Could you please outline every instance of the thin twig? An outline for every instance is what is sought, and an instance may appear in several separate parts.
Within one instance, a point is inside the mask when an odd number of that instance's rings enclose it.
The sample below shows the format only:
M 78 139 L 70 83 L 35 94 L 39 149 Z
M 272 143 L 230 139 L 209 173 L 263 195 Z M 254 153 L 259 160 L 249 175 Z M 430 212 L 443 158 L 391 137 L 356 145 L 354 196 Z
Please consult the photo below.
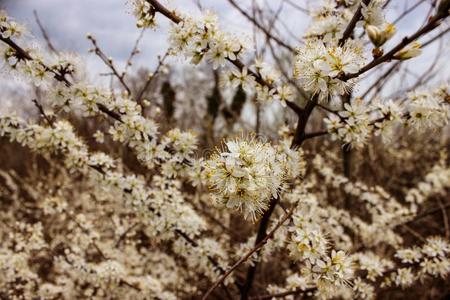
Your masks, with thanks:
M 260 243 L 250 250 L 247 254 L 242 257 L 225 272 L 208 290 L 202 298 L 204 300 L 208 298 L 209 296 L 217 287 L 220 284 L 238 267 L 254 254 L 257 251 L 261 248 L 267 243 L 269 239 L 271 239 L 277 230 L 291 217 L 299 203 L 298 201 L 289 211 L 266 236 L 262 239 Z
M 162 5 L 159 1 L 155 0 L 147 0 L 147 2 L 151 4 L 155 10 L 155 11 L 160 13 L 169 19 L 173 22 L 177 24 L 183 21 L 183 19 Z M 273 88 L 273 85 L 264 80 L 261 75 L 248 68 L 248 74 L 254 76 L 256 82 L 271 89 Z M 246 67 L 243 62 L 238 59 L 232 60 L 228 58 L 226 59 L 241 71 Z M 297 115 L 303 110 L 297 104 L 291 101 L 286 101 L 288 107 L 292 109 Z
M 425 2 L 425 0 L 421 0 L 417 2 L 409 8 L 403 11 L 403 13 L 396 18 L 392 23 L 395 24 L 397 24 L 400 20 L 406 16 L 412 11 L 419 6 Z
M 112 72 L 117 78 L 121 84 L 125 89 L 127 91 L 128 95 L 131 95 L 131 90 L 128 86 L 123 77 L 119 73 L 116 68 L 112 60 L 113 59 L 108 58 L 104 52 L 100 49 L 95 38 L 89 35 L 88 34 L 88 38 L 92 43 L 94 47 L 93 51 L 105 64 L 106 66 L 110 68 Z
M 145 32 L 145 28 L 143 28 L 140 33 L 138 37 L 135 42 L 134 46 L 127 60 L 123 71 L 121 75 L 122 79 L 125 79 L 125 77 L 127 74 L 128 68 L 132 65 L 132 61 L 134 57 L 135 56 L 140 52 L 138 48 L 140 42 L 143 37 Z
M 437 213 L 442 211 L 442 209 L 446 209 L 450 208 L 450 203 L 446 203 L 448 204 L 445 204 L 441 207 L 434 208 L 416 215 L 414 218 L 408 221 L 401 223 L 398 224 L 394 227 L 402 226 L 400 225 L 407 224 L 411 224 L 416 222 L 426 217 Z
M 296 9 L 306 14 L 307 15 L 309 15 L 310 11 L 307 9 L 302 7 L 296 3 L 291 0 L 283 0 L 287 3 Z
M 280 46 L 284 48 L 292 53 L 295 53 L 295 49 L 291 46 L 272 34 L 266 27 L 259 23 L 256 19 L 251 16 L 245 11 L 233 0 L 228 0 L 228 2 L 246 18 L 258 28 L 269 38 L 273 40 Z
M 123 241 L 124 241 L 128 233 L 130 233 L 133 229 L 139 225 L 140 225 L 139 223 L 135 223 L 127 229 L 121 234 L 119 238 L 115 244 L 115 247 L 118 248 L 122 242 Z
M 383 82 L 393 74 L 395 74 L 394 71 L 396 71 L 400 65 L 401 61 L 399 61 L 394 64 L 384 73 L 374 81 L 374 82 L 360 97 L 363 99 L 375 88 L 383 84 Z
M 424 48 L 428 46 L 428 45 L 432 43 L 436 40 L 440 38 L 446 34 L 450 31 L 450 27 L 447 28 L 435 36 L 431 38 L 427 41 L 422 44 L 422 48 Z
M 37 99 L 33 99 L 32 101 L 38 109 L 40 113 L 44 118 L 48 124 L 49 126 L 53 127 L 53 121 L 45 112 L 43 106 L 39 103 Z
M 58 52 L 52 43 L 50 38 L 46 30 L 40 20 L 38 14 L 36 10 L 33 10 L 33 13 L 37 24 L 46 42 L 48 47 L 53 53 L 57 54 Z
M 140 103 L 145 93 L 150 86 L 156 76 L 160 70 L 163 65 L 165 60 L 169 54 L 170 53 L 170 49 L 166 51 L 166 52 L 162 58 L 158 57 L 158 64 L 153 74 L 149 75 L 148 78 L 145 83 L 141 90 L 138 93 L 136 97 L 136 102 L 139 103 Z

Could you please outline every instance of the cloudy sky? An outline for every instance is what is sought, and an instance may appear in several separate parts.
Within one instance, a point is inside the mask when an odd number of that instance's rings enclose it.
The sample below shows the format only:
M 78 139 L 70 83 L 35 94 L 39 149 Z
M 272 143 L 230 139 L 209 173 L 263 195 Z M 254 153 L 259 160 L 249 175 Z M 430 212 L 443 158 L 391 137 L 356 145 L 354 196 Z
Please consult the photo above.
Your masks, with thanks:
M 58 50 L 72 51 L 81 53 L 92 73 L 99 73 L 106 70 L 101 61 L 95 55 L 87 53 L 90 46 L 85 37 L 86 33 L 90 33 L 96 37 L 100 46 L 108 56 L 112 57 L 119 66 L 123 65 L 127 58 L 140 31 L 135 25 L 135 20 L 131 12 L 131 5 L 124 0 L 0 0 L 0 6 L 19 21 L 26 24 L 31 31 L 38 39 L 43 40 L 32 11 L 36 10 L 52 41 Z M 214 10 L 219 16 L 222 27 L 226 30 L 251 35 L 249 23 L 234 9 L 230 5 L 227 0 L 167 0 L 169 6 L 181 11 L 195 14 L 199 13 L 198 2 L 204 8 Z M 156 57 L 164 53 L 167 47 L 166 37 L 169 26 L 168 21 L 160 15 L 158 19 L 159 26 L 158 30 L 148 30 L 145 34 L 140 46 L 142 52 L 135 60 L 135 67 L 153 67 L 156 63 Z M 300 36 L 309 22 L 309 17 L 285 3 L 281 18 L 290 31 Z M 428 11 L 428 5 L 421 5 L 407 18 L 398 23 L 398 32 L 394 39 L 399 40 L 404 36 L 414 31 L 421 26 Z M 437 46 L 426 48 L 425 53 L 415 60 L 411 72 L 419 72 L 426 69 L 433 59 Z M 392 1 L 387 19 L 394 20 L 404 8 L 412 5 L 417 1 L 407 0 Z M 275 11 L 280 1 L 264 0 L 255 0 L 259 3 L 272 6 Z M 450 67 L 447 54 L 442 61 L 441 70 L 445 71 Z M 246 9 L 250 7 L 252 0 L 239 0 L 239 4 Z M 290 40 L 291 44 L 295 45 L 294 38 L 285 32 L 283 38 Z M 303 0 L 289 0 L 305 7 L 309 5 Z M 449 33 L 445 38 L 446 50 L 449 51 Z M 440 78 L 448 79 L 448 75 L 444 71 Z M 309 3 L 317 3 L 315 0 Z
M 131 6 L 127 0 L 78 0 L 74 1 L 62 0 L 0 0 L 1 5 L 9 14 L 27 25 L 38 39 L 42 37 L 32 11 L 36 10 L 52 41 L 58 49 L 73 51 L 84 54 L 89 63 L 93 67 L 101 69 L 102 65 L 98 59 L 92 54 L 88 55 L 87 50 L 91 47 L 85 37 L 86 33 L 90 33 L 96 37 L 102 49 L 119 63 L 126 61 L 136 39 L 141 31 L 135 26 L 135 19 L 131 12 Z M 157 55 L 164 53 L 167 47 L 166 36 L 169 26 L 168 21 L 161 15 L 158 19 L 159 26 L 158 30 L 148 30 L 145 34 L 140 46 L 142 52 L 140 56 L 136 58 L 136 65 L 150 65 L 155 64 Z M 231 7 L 227 0 L 204 0 L 199 2 L 203 8 L 212 10 L 220 16 L 221 23 L 226 30 L 241 32 L 250 34 L 246 20 L 235 10 Z M 199 13 L 198 0 L 170 0 L 168 5 L 181 11 L 195 14 Z M 299 16 L 289 16 L 293 10 L 284 10 L 285 21 L 288 26 L 301 32 L 308 22 L 308 18 L 304 14 Z M 244 7 L 250 4 L 251 0 L 246 1 L 240 1 Z M 275 3 L 279 1 L 267 1 Z

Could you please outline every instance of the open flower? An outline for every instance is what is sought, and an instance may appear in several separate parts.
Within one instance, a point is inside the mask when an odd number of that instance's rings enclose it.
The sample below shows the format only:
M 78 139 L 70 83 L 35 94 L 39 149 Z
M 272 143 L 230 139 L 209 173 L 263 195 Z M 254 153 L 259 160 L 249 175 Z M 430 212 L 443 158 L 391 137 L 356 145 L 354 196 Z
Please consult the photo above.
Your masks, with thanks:
M 280 191 L 281 190 L 289 172 L 287 165 L 296 164 L 283 153 L 268 143 L 263 143 L 259 142 L 254 139 L 248 141 L 240 140 L 230 140 L 225 143 L 225 148 L 223 152 L 214 154 L 205 164 L 205 170 L 203 175 L 206 180 L 209 187 L 213 193 L 213 198 L 218 202 L 224 204 L 228 207 L 232 208 L 236 208 L 243 211 L 246 217 L 250 216 L 254 220 L 266 210 L 272 198 L 277 198 Z
M 354 86 L 354 81 L 350 80 L 341 80 L 339 76 L 343 74 L 355 73 L 363 66 L 364 60 L 361 54 L 361 46 L 356 43 L 349 41 L 343 46 L 326 46 L 321 40 L 310 40 L 306 45 L 298 50 L 294 72 L 294 76 L 299 79 L 300 83 L 304 89 L 318 95 L 320 100 L 327 100 L 330 96 L 337 95 L 341 95 L 350 90 Z

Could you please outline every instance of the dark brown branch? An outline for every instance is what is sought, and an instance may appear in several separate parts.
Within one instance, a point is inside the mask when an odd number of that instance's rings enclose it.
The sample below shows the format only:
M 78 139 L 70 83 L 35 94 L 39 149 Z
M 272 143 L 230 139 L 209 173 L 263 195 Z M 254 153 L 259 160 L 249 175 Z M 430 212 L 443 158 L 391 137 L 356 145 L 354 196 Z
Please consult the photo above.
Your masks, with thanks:
M 151 4 L 155 9 L 155 10 L 168 18 L 173 22 L 178 24 L 179 23 L 183 21 L 183 19 L 175 14 L 175 13 L 171 11 L 165 7 L 156 0 L 147 0 L 147 2 Z
M 432 17 L 427 24 L 408 37 L 406 37 L 396 46 L 384 55 L 374 60 L 359 70 L 358 72 L 344 75 L 339 79 L 346 80 L 357 77 L 377 66 L 385 62 L 392 60 L 397 53 L 412 42 L 416 40 L 423 35 L 431 31 L 439 26 L 442 20 L 448 16 L 448 11 L 445 13 L 439 13 Z
M 309 118 L 318 102 L 318 98 L 316 94 L 307 104 L 305 108 L 299 116 L 297 126 L 291 146 L 291 147 L 295 149 L 300 147 L 306 138 L 305 131 Z M 345 42 L 352 34 L 357 22 L 359 21 L 362 15 L 362 7 L 363 3 L 367 5 L 371 0 L 363 0 L 361 4 L 358 7 L 352 19 L 345 30 L 343 36 L 339 41 L 339 45 L 341 46 L 345 44 Z
M 379 87 L 383 85 L 389 78 L 396 74 L 395 71 L 399 70 L 400 65 L 404 61 L 399 61 L 394 64 L 375 80 L 374 82 L 360 97 L 364 99 L 375 87 L 378 91 L 371 98 L 373 99 L 380 92 Z M 447 28 L 428 41 L 422 44 L 422 49 L 426 48 L 432 43 L 450 31 L 450 28 Z M 418 80 L 416 84 L 406 90 L 401 91 L 400 94 L 404 94 L 409 91 L 418 84 L 421 83 L 422 85 L 425 81 L 423 77 L 422 80 Z M 439 53 L 434 62 L 430 68 L 423 72 L 423 74 L 429 74 L 431 71 L 434 64 L 436 64 Z M 390 98 L 394 96 L 390 96 L 385 98 Z M 399 94 L 398 92 L 395 94 Z
M 12 40 L 9 38 L 3 38 L 0 34 L 0 40 L 12 48 L 15 52 L 15 56 L 16 56 L 18 60 L 33 60 L 33 59 L 26 50 L 25 50 L 18 45 Z M 71 86 L 71 83 L 65 78 L 64 74 L 61 74 L 45 65 L 43 63 L 39 63 L 45 68 L 45 70 L 52 73 L 53 74 L 55 79 L 62 82 L 66 84 L 66 86 Z
M 305 139 L 306 139 L 306 133 L 305 135 L 306 126 L 311 115 L 318 101 L 318 97 L 317 96 L 313 96 L 311 100 L 308 101 L 304 109 L 300 115 L 297 124 L 296 131 L 295 131 L 293 140 L 291 146 L 291 148 L 296 149 L 300 147 Z
M 344 45 L 346 40 L 351 36 L 355 27 L 357 23 L 361 18 L 362 16 L 362 12 L 363 4 L 368 5 L 370 2 L 370 0 L 363 0 L 359 6 L 358 7 L 350 22 L 346 28 L 341 39 L 339 41 L 339 45 L 342 46 Z
M 274 210 L 276 205 L 280 198 L 273 198 L 270 203 L 268 210 L 266 211 L 261 219 L 255 241 L 254 246 L 258 245 L 265 237 L 270 218 Z M 253 265 L 250 265 L 247 271 L 246 281 L 245 282 L 241 294 L 241 300 L 247 300 L 250 293 L 256 272 L 256 270 L 258 265 L 258 261 L 254 261 Z M 256 253 L 259 254 L 260 250 Z
M 3 38 L 0 34 L 0 40 L 11 47 L 11 48 L 15 50 L 17 58 L 20 59 L 28 60 L 32 60 L 32 57 L 24 50 L 20 47 L 13 41 L 9 38 Z
M 261 248 L 267 243 L 269 239 L 271 239 L 277 230 L 291 217 L 295 210 L 299 202 L 296 202 L 289 211 L 263 239 L 262 239 L 260 243 L 250 250 L 247 254 L 242 257 L 234 264 L 230 267 L 228 269 L 208 290 L 202 298 L 203 300 L 207 299 L 212 292 L 237 268 L 248 259 L 257 251 Z

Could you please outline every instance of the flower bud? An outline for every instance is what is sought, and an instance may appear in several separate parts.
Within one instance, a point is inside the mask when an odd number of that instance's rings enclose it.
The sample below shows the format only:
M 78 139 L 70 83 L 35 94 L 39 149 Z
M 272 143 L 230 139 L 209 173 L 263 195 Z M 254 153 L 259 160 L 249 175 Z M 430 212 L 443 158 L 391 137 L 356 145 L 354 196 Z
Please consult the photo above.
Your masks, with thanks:
M 203 57 L 203 53 L 199 51 L 198 51 L 192 56 L 191 63 L 192 63 L 196 65 L 199 64 Z
M 366 28 L 366 33 L 367 33 L 369 38 L 373 44 L 377 47 L 381 46 L 382 44 L 382 34 L 381 32 L 376 26 L 372 25 L 367 25 Z
M 421 54 L 421 45 L 420 43 L 416 41 L 408 47 L 401 50 L 395 54 L 393 58 L 395 59 L 402 60 L 406 60 L 417 56 Z
M 383 32 L 384 36 L 386 40 L 386 41 L 392 38 L 396 32 L 396 28 L 394 24 L 390 23 L 387 23 Z
M 392 38 L 396 31 L 395 26 L 392 24 L 388 23 L 383 30 L 381 30 L 377 27 L 372 25 L 367 25 L 366 27 L 366 31 L 371 41 L 376 47 L 380 47 L 384 44 L 390 39 Z

